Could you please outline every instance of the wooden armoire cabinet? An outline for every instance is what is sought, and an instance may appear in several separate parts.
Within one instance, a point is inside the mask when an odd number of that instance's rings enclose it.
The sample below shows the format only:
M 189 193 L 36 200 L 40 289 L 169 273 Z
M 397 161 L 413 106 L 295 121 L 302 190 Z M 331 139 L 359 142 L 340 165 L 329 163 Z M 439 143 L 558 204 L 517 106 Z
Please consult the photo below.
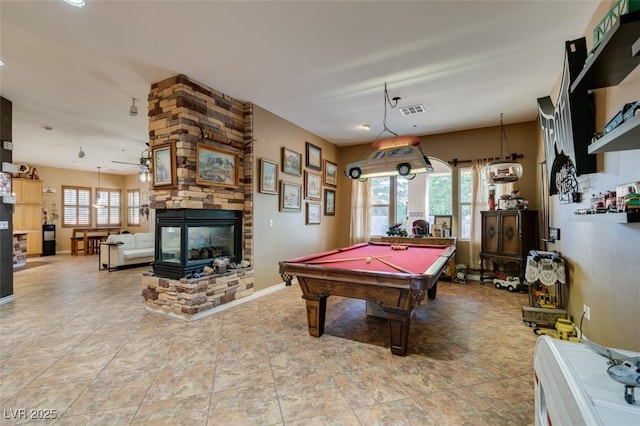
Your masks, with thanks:
M 490 271 L 496 271 L 506 264 L 514 264 L 518 266 L 520 279 L 523 283 L 528 251 L 539 248 L 538 225 L 538 212 L 534 210 L 492 210 L 481 212 L 482 233 L 480 258 L 481 272 L 480 280 L 493 279 L 493 275 L 485 275 L 485 262 L 491 261 Z

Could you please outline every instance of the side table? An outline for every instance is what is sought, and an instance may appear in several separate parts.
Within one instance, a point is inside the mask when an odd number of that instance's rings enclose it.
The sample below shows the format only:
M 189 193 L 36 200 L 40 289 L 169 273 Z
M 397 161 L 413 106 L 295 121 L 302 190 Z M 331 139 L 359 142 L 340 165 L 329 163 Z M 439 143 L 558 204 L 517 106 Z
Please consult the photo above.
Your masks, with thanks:
M 123 242 L 100 242 L 99 245 L 98 260 L 99 266 L 99 270 L 107 270 L 109 272 L 118 268 L 116 267 L 111 267 L 111 246 L 116 246 L 124 244 Z M 107 266 L 103 267 L 101 260 L 100 252 L 102 251 L 102 246 L 107 246 L 108 253 L 107 256 Z

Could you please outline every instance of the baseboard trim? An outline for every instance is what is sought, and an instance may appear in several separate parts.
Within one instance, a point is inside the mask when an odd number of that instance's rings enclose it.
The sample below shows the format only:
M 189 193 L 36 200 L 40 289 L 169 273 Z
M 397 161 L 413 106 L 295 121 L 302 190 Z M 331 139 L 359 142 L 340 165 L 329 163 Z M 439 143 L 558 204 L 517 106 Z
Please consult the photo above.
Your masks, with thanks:
M 15 301 L 15 297 L 14 295 L 10 295 L 2 298 L 0 298 L 0 305 L 6 304 Z
M 198 313 L 188 317 L 180 315 L 160 309 L 156 309 L 146 306 L 146 309 L 152 312 L 157 313 L 174 318 L 189 321 L 195 321 L 223 311 L 250 301 L 255 300 L 272 293 L 285 289 L 287 285 L 283 282 L 278 284 L 277 284 L 255 292 L 248 296 L 240 299 L 235 300 L 208 310 L 204 312 Z

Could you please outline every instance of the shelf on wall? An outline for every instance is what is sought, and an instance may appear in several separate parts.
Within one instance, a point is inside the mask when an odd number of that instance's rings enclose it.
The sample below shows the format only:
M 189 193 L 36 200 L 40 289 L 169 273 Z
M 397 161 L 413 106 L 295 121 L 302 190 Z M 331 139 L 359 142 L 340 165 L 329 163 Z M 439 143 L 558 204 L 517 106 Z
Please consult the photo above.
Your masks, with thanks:
M 573 215 L 573 221 L 582 222 L 611 223 L 635 223 L 640 222 L 640 212 L 635 213 L 629 212 L 622 212 L 618 213 L 611 213 L 591 214 Z
M 606 152 L 639 149 L 640 147 L 640 114 L 626 121 L 612 131 L 606 134 L 588 147 L 588 153 L 591 154 Z
M 577 77 L 571 87 L 571 93 L 580 88 L 585 90 L 603 88 L 617 85 L 640 64 L 640 56 L 633 56 L 632 47 L 640 38 L 640 10 L 622 15 L 607 33 L 592 55 L 587 60 L 583 69 Z

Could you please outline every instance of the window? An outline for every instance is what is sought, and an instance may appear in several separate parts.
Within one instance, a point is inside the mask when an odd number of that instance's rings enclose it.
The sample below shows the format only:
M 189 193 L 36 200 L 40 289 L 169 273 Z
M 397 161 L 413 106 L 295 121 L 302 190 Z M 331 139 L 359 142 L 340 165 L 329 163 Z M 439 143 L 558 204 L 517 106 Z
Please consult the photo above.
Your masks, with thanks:
M 108 226 L 121 226 L 121 194 L 120 190 L 98 188 L 96 191 L 96 200 L 102 200 L 102 203 L 107 207 L 96 209 L 96 221 L 97 225 Z
M 389 226 L 400 223 L 404 225 L 405 230 L 410 234 L 412 222 L 417 218 L 429 219 L 429 216 L 440 215 L 453 215 L 452 200 L 452 186 L 453 178 L 450 166 L 445 162 L 431 158 L 432 163 L 435 169 L 435 173 L 420 173 L 410 180 L 400 176 L 387 176 L 370 178 L 371 189 L 370 198 L 370 218 L 371 236 L 386 236 Z
M 62 222 L 64 227 L 89 226 L 90 224 L 91 198 L 91 193 L 90 188 L 78 187 L 72 187 L 62 186 L 63 194 Z
M 460 239 L 471 239 L 472 201 L 473 186 L 472 181 L 472 172 L 471 168 L 461 168 L 459 171 L 459 218 L 458 222 L 459 226 L 459 235 Z
M 427 186 L 428 198 L 427 210 L 429 216 L 438 215 L 452 215 L 451 209 L 452 203 L 452 185 L 451 172 L 445 173 L 436 173 L 428 174 L 428 188 Z
M 127 226 L 140 226 L 140 210 L 141 206 L 140 201 L 140 189 L 131 189 L 127 191 Z
M 390 219 L 391 187 L 391 177 L 387 176 L 385 177 L 381 177 L 371 178 L 370 182 L 371 186 L 370 203 L 371 201 L 370 218 L 371 234 L 378 236 L 385 236 L 388 229 Z

